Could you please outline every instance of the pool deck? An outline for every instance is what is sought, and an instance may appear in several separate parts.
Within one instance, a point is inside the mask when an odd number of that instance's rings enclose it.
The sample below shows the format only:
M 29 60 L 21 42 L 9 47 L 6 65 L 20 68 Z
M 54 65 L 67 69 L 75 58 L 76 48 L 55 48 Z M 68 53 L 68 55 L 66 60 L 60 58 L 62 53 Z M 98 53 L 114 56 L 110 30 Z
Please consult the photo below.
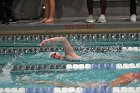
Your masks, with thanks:
M 53 34 L 59 34 L 59 32 L 64 33 L 62 34 L 69 33 L 100 33 L 104 32 L 105 33 L 122 32 L 140 32 L 140 16 L 137 17 L 137 22 L 130 22 L 129 17 L 130 16 L 126 16 L 122 17 L 107 17 L 107 23 L 97 23 L 99 22 L 91 23 L 86 23 L 85 21 L 86 17 L 76 17 L 70 18 L 72 17 L 66 18 L 56 19 L 56 22 L 54 23 L 47 24 L 38 22 L 41 20 L 20 20 L 14 23 L 10 23 L 9 25 L 4 24 L 0 24 L 0 35 L 15 34 Z

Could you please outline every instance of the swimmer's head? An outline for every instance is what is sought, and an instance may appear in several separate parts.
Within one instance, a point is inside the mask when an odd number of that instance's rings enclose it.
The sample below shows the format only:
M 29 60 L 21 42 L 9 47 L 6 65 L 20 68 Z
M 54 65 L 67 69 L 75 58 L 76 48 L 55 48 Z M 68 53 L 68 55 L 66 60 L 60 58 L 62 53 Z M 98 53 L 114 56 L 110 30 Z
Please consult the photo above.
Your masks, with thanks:
M 51 57 L 56 59 L 61 60 L 63 59 L 63 57 L 60 53 L 56 52 L 52 52 L 48 55 Z

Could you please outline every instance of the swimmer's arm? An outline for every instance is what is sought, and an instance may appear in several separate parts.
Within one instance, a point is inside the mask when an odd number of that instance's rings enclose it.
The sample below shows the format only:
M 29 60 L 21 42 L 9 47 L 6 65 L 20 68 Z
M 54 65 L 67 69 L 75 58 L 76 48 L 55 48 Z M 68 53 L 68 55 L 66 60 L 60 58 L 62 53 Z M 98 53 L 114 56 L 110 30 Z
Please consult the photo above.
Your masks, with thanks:
M 36 80 L 32 80 L 29 82 L 25 80 L 20 80 L 19 82 L 23 84 L 43 84 L 56 86 L 61 87 L 65 87 L 63 86 L 70 87 L 76 87 L 78 85 L 74 84 L 69 84 L 57 82 L 53 81 L 43 80 L 42 81 Z
M 41 47 L 43 47 L 46 43 L 50 42 L 54 42 L 61 41 L 62 42 L 65 54 L 66 57 L 71 57 L 76 58 L 80 57 L 75 53 L 73 48 L 69 42 L 66 37 L 53 37 L 55 38 L 51 38 L 43 40 L 39 45 Z
M 137 79 L 136 76 L 138 74 L 132 73 L 127 73 L 125 74 L 124 74 L 118 77 L 118 78 L 111 82 L 111 86 L 114 87 L 120 85 L 126 85 L 130 83 L 136 79 Z
M 54 42 L 61 41 L 65 41 L 66 37 L 54 37 L 52 38 L 51 38 L 43 40 L 45 43 L 50 42 Z
M 77 84 L 71 83 L 64 83 L 52 81 L 44 80 L 38 81 L 40 80 L 32 80 L 28 81 L 24 80 L 20 80 L 20 83 L 27 84 L 43 84 L 55 86 L 60 87 L 93 87 L 105 85 L 107 84 L 103 83 L 97 83 L 93 82 L 81 83 Z
M 43 46 L 47 43 L 49 42 L 53 42 L 62 41 L 62 42 L 66 41 L 66 38 L 64 37 L 54 37 L 52 38 L 46 39 L 42 41 L 42 42 L 38 45 L 42 47 Z
M 36 84 L 45 84 L 52 85 L 60 87 L 94 87 L 99 86 L 108 85 L 105 83 L 100 83 L 90 82 L 84 83 L 74 84 L 70 84 L 69 82 L 69 84 L 57 82 L 53 81 L 49 81 L 45 80 L 46 81 L 37 81 Z
M 65 86 L 70 87 L 71 85 L 71 87 L 76 85 L 72 84 L 66 84 L 58 82 L 53 81 L 49 81 L 45 80 L 46 81 L 37 81 L 34 83 L 39 84 L 44 84 L 56 86 L 63 87 Z

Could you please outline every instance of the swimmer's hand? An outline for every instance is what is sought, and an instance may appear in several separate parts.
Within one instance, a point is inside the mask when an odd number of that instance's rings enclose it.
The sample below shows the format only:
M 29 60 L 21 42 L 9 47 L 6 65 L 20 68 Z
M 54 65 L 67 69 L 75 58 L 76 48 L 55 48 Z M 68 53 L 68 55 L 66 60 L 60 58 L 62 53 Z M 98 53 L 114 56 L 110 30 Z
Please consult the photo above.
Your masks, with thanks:
M 16 82 L 24 84 L 32 84 L 36 82 L 34 79 L 29 76 L 26 76 L 19 78 Z
M 47 42 L 48 41 L 44 40 L 37 46 L 44 47 Z

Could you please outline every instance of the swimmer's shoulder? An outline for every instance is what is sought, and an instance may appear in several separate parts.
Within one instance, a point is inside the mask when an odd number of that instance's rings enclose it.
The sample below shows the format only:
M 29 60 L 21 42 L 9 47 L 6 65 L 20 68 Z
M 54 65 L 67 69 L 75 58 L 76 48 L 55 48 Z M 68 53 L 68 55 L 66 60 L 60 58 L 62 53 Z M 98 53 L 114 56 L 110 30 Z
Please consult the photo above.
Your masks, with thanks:
M 73 62 L 80 62 L 81 60 L 81 56 L 77 57 L 79 58 L 70 58 L 64 57 L 65 62 L 66 61 Z

